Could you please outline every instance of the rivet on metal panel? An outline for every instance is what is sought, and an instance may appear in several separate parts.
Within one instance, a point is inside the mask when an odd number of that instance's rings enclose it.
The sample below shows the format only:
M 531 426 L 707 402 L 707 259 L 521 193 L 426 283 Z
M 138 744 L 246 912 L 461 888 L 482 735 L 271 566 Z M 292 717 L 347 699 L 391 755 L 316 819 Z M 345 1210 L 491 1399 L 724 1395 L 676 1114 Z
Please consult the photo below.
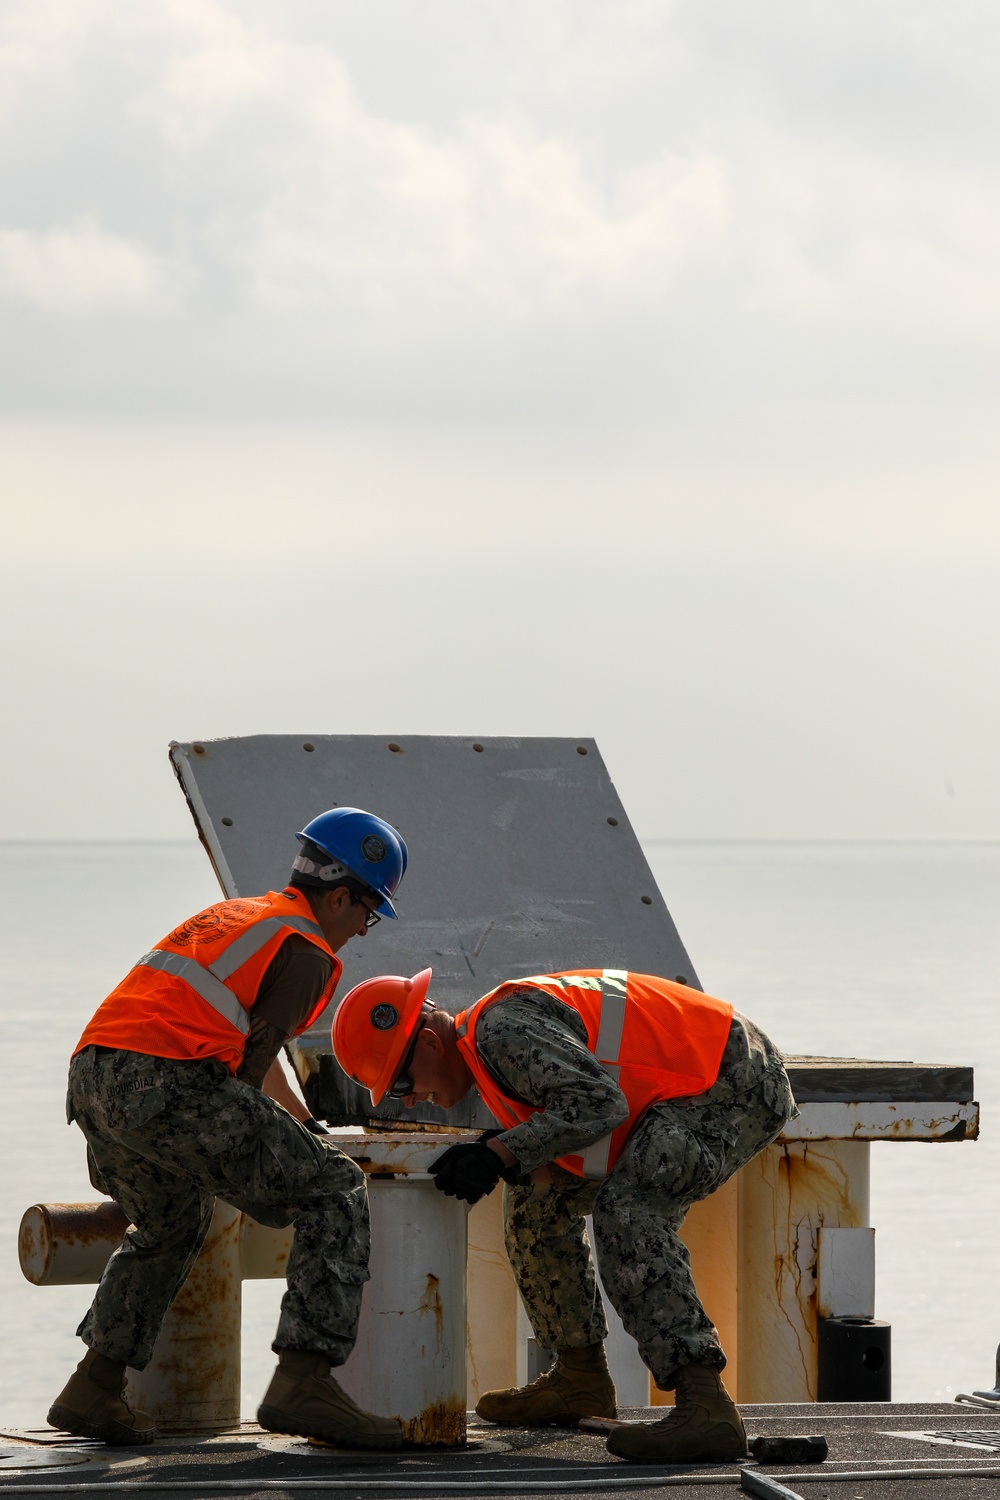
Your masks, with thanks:
M 401 753 L 401 746 L 397 743 L 391 741 L 388 745 L 389 751 L 396 753 Z
M 475 752 L 483 753 L 485 747 L 480 743 L 473 743 L 472 747 Z
M 195 754 L 202 755 L 207 754 L 205 747 L 199 744 L 194 744 L 192 748 Z
M 688 979 L 686 975 L 679 975 L 681 974 L 675 976 L 675 982 L 679 984 L 686 985 L 688 984 Z
M 314 752 L 314 745 L 309 742 L 304 742 L 302 747 L 305 752 Z
M 580 755 L 585 756 L 589 753 L 587 747 L 583 746 L 577 746 L 577 753 Z
M 646 895 L 642 895 L 641 900 L 642 904 L 649 905 L 653 904 L 652 898 Z
M 233 819 L 229 817 L 223 817 L 220 822 L 225 826 L 229 827 L 233 826 Z
M 609 816 L 606 821 L 609 825 L 614 827 L 618 826 L 619 820 L 613 816 Z

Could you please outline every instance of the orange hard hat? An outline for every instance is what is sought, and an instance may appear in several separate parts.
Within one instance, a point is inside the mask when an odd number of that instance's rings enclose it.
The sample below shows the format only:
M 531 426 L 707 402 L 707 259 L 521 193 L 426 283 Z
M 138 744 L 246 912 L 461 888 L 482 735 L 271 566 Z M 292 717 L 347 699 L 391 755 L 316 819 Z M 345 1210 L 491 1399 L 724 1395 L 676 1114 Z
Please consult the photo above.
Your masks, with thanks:
M 400 1071 L 408 1046 L 414 1035 L 433 972 L 429 967 L 411 978 L 387 975 L 373 977 L 358 984 L 345 995 L 334 1016 L 331 1037 L 333 1050 L 340 1065 L 355 1082 L 369 1089 L 373 1105 L 377 1105 Z

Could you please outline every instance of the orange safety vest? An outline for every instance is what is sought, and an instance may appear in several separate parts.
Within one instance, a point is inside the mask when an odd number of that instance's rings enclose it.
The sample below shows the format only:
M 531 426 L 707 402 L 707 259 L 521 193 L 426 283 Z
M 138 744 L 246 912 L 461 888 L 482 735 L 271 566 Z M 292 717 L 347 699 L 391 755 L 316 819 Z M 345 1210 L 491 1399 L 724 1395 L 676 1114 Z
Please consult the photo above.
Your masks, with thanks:
M 733 1006 L 699 991 L 658 977 L 621 970 L 583 969 L 504 982 L 455 1018 L 458 1049 L 474 1077 L 486 1105 L 504 1127 L 510 1129 L 539 1112 L 538 1107 L 509 1096 L 479 1056 L 475 1042 L 476 1025 L 487 1007 L 520 988 L 540 989 L 579 1012 L 586 1026 L 588 1048 L 622 1089 L 630 1109 L 626 1122 L 579 1153 L 557 1159 L 560 1166 L 583 1177 L 603 1177 L 614 1167 L 634 1126 L 650 1105 L 660 1100 L 702 1094 L 715 1083 L 732 1021 Z
M 302 934 L 333 959 L 333 971 L 320 999 L 293 1034 L 304 1032 L 330 1002 L 343 967 L 328 945 L 304 894 L 291 888 L 260 897 L 227 899 L 207 908 L 179 926 L 141 958 L 94 1014 L 74 1052 L 96 1045 L 174 1059 L 222 1061 L 232 1074 L 238 1072 L 250 1026 L 250 1012 L 265 972 L 280 947 L 292 932 Z

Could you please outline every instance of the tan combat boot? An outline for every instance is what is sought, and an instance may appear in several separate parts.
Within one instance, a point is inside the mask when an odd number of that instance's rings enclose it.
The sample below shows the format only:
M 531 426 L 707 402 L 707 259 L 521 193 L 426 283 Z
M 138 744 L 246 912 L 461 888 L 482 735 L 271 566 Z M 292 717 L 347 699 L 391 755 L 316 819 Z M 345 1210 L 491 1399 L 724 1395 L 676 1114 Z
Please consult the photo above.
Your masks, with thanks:
M 47 1423 L 56 1429 L 116 1446 L 150 1444 L 155 1439 L 155 1422 L 149 1415 L 129 1407 L 122 1395 L 126 1366 L 89 1349 L 48 1412 Z
M 403 1438 L 401 1425 L 396 1419 L 377 1416 L 362 1409 L 344 1392 L 332 1375 L 328 1358 L 316 1351 L 280 1350 L 278 1366 L 257 1413 L 258 1424 L 269 1431 L 319 1439 L 336 1446 L 386 1450 L 400 1448 Z
M 722 1463 L 747 1457 L 746 1435 L 738 1410 L 722 1383 L 721 1372 L 710 1366 L 690 1365 L 677 1372 L 676 1406 L 665 1418 L 655 1423 L 629 1424 L 616 1429 L 607 1440 L 608 1451 L 620 1457 L 640 1462 L 675 1463 Z
M 476 1408 L 477 1415 L 493 1423 L 509 1427 L 574 1426 L 579 1417 L 592 1416 L 615 1418 L 617 1413 L 615 1388 L 608 1369 L 604 1345 L 602 1344 L 557 1351 L 555 1365 L 525 1387 L 488 1392 L 483 1395 Z

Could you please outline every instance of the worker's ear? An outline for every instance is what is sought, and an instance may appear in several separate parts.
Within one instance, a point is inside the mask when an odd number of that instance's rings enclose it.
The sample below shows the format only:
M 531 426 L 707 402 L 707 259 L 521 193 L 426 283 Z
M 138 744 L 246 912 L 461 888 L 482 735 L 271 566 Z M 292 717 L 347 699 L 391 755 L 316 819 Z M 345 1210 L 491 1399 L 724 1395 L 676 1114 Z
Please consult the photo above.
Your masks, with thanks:
M 439 1058 L 444 1056 L 444 1045 L 442 1039 L 435 1031 L 428 1027 L 424 1027 L 418 1032 L 417 1044 L 418 1048 L 422 1048 L 425 1053 L 429 1052 Z

